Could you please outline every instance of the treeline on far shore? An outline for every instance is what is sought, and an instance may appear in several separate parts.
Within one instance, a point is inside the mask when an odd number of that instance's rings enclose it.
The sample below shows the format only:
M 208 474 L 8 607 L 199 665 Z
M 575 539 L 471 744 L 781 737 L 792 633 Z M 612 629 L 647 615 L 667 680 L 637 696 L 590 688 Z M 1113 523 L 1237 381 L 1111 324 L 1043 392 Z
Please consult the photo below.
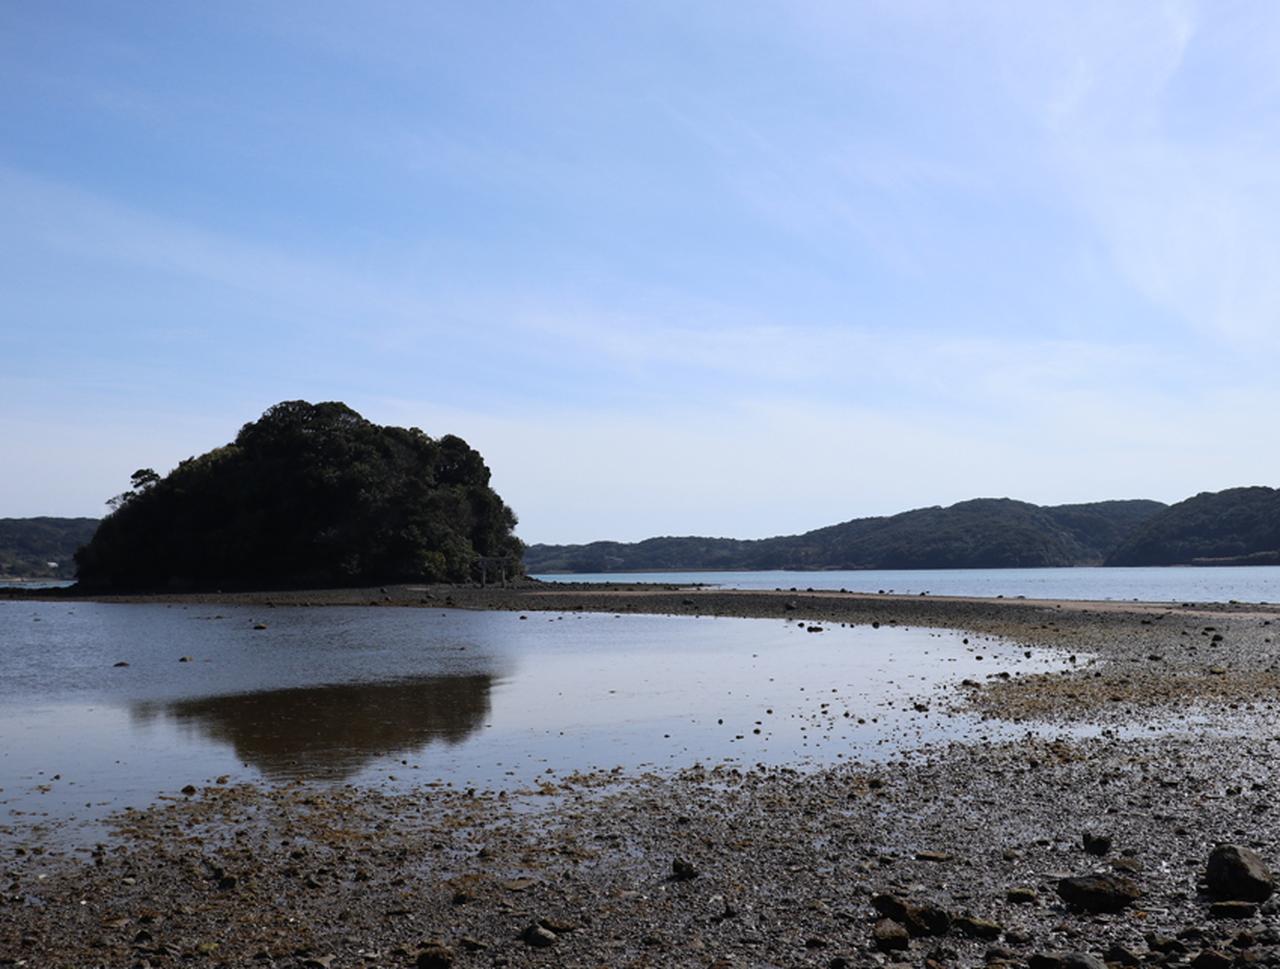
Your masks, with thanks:
M 1008 499 L 976 499 L 949 506 L 918 509 L 892 516 L 856 519 L 798 535 L 755 540 L 697 537 L 661 537 L 633 543 L 602 541 L 584 545 L 535 545 L 523 550 L 523 567 L 530 572 L 608 572 L 682 570 L 1007 568 L 1012 567 L 1218 565 L 1280 565 L 1280 489 L 1258 486 L 1203 493 L 1171 505 L 1145 499 L 1044 507 Z M 497 556 L 518 564 L 521 547 L 511 533 L 514 516 L 487 487 L 487 471 L 477 455 L 456 439 L 445 439 L 442 446 L 455 448 L 476 479 L 463 488 L 452 488 L 450 504 L 440 503 L 448 473 L 428 460 L 432 479 L 430 514 L 439 525 L 416 533 L 415 558 L 383 572 L 406 576 L 468 578 L 477 556 Z M 74 578 L 74 552 L 90 544 L 100 523 L 94 518 L 0 519 L 0 577 Z M 447 569 L 430 550 L 447 542 L 445 554 L 458 563 Z M 383 497 L 383 507 L 396 504 L 404 486 Z M 433 455 L 440 446 L 414 439 L 414 445 Z M 401 463 L 401 483 L 416 473 Z M 351 534 L 368 535 L 367 519 Z M 140 489 L 148 492 L 159 482 L 147 480 Z M 360 428 L 358 415 L 340 414 Z M 421 499 L 416 497 L 418 521 L 423 521 Z
M 1009 499 L 976 499 L 945 507 L 921 508 L 891 516 L 856 519 L 801 534 L 756 540 L 700 537 L 659 537 L 633 543 L 603 541 L 582 545 L 532 545 L 525 551 L 525 566 L 531 573 L 696 570 L 921 569 L 1099 566 L 1234 565 L 1280 565 L 1280 490 L 1267 487 L 1245 487 L 1198 495 L 1170 506 L 1151 500 L 1126 500 L 1046 507 Z

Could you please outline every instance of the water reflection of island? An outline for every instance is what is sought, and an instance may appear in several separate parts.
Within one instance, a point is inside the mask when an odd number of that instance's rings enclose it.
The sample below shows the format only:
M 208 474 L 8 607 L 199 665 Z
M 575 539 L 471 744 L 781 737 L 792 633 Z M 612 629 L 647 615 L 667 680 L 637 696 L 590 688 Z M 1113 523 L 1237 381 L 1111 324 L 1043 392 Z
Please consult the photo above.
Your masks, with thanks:
M 492 678 L 486 674 L 421 678 L 404 681 L 307 687 L 206 697 L 167 702 L 141 702 L 131 708 L 132 717 L 144 723 L 165 717 L 210 739 L 230 744 L 240 759 L 274 780 L 350 777 L 378 757 L 415 751 L 433 742 L 459 743 L 481 726 L 489 712 Z

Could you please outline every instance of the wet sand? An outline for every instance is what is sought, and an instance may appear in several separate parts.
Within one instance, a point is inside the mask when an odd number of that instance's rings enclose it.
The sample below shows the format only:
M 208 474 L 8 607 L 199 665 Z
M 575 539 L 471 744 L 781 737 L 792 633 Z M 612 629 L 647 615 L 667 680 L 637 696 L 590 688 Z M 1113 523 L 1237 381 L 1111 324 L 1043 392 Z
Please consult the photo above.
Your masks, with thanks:
M 1280 609 L 1247 605 L 1171 606 L 617 587 L 533 587 L 506 590 L 420 587 L 225 596 L 160 597 L 160 601 L 311 605 L 350 604 L 781 617 L 812 624 L 873 623 L 954 628 L 1061 651 L 1078 659 L 1065 674 L 1022 677 L 997 668 L 935 701 L 1037 728 L 1023 740 L 932 749 L 874 767 L 853 764 L 819 771 L 695 769 L 673 776 L 549 776 L 541 789 L 500 795 L 429 788 L 393 795 L 347 788 L 208 786 L 117 818 L 116 837 L 97 852 L 15 853 L 1 867 L 0 961 L 30 965 L 598 966 L 1095 965 L 1087 960 L 1043 962 L 1046 953 L 1077 952 L 1121 964 L 1280 965 L 1280 910 L 1271 903 L 1212 909 L 1202 882 L 1209 851 L 1220 840 L 1252 847 L 1267 864 L 1280 866 L 1272 777 L 1280 746 L 1274 723 L 1280 691 Z M 1098 873 L 1123 879 L 1124 910 L 1106 915 L 1073 908 L 1058 894 L 1062 877 Z M 945 912 L 946 934 L 909 936 L 922 926 L 902 901 Z

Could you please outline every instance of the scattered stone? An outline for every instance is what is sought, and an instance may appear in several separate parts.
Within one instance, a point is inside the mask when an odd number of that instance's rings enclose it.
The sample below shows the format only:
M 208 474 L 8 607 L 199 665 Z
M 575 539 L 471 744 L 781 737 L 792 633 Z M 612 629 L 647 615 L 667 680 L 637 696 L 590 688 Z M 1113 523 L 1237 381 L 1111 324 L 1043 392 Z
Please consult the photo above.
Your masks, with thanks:
M 1190 963 L 1193 969 L 1231 969 L 1234 961 L 1232 957 L 1219 951 L 1210 949 L 1200 952 Z
M 1144 936 L 1148 946 L 1151 950 L 1167 955 L 1175 955 L 1182 954 L 1188 951 L 1187 947 L 1182 940 L 1152 932 Z
M 1142 960 L 1140 956 L 1130 949 L 1118 943 L 1113 943 L 1104 954 L 1104 961 L 1121 966 L 1135 966 L 1140 965 Z
M 1102 875 L 1089 875 L 1063 878 L 1057 884 L 1057 894 L 1070 906 L 1094 913 L 1117 913 L 1141 898 L 1141 891 L 1133 881 L 1122 876 Z
M 1080 952 L 1070 952 L 1066 953 L 1044 953 L 1032 955 L 1028 961 L 1028 969 L 1107 969 L 1106 963 L 1098 957 L 1090 953 Z
M 433 942 L 426 945 L 418 952 L 415 964 L 417 969 L 450 969 L 454 964 L 454 952 L 443 944 Z M 464 939 L 464 948 L 466 943 Z
M 942 863 L 952 860 L 953 856 L 949 853 L 941 851 L 931 850 L 922 850 L 915 853 L 916 860 Z M 924 706 L 924 712 L 927 712 L 928 707 L 918 703 L 916 707 Z
M 1097 856 L 1104 856 L 1111 851 L 1113 841 L 1111 836 L 1085 831 L 1082 836 L 1083 847 L 1087 853 Z
M 522 931 L 520 938 L 527 944 L 533 947 L 542 948 L 553 946 L 558 939 L 557 935 L 537 922 L 533 922 Z
M 967 915 L 960 915 L 951 920 L 951 927 L 962 935 L 988 941 L 993 941 L 999 938 L 1003 931 L 1002 927 L 996 923 L 986 920 Z
M 873 906 L 879 914 L 904 926 L 912 936 L 938 936 L 946 934 L 951 926 L 951 919 L 948 913 L 940 907 L 930 904 L 914 904 L 892 894 L 882 893 L 873 897 L 872 902 Z
M 691 880 L 697 877 L 699 873 L 695 866 L 686 860 L 676 857 L 672 862 L 672 879 L 678 881 L 684 881 Z
M 1206 875 L 1210 896 L 1220 900 L 1234 900 L 1264 902 L 1273 894 L 1275 883 L 1274 878 L 1259 856 L 1250 849 L 1236 845 L 1226 844 L 1215 847 L 1209 856 Z
M 882 918 L 873 925 L 872 936 L 876 947 L 883 952 L 902 951 L 909 947 L 910 935 L 904 926 L 889 918 Z
M 1216 919 L 1243 919 L 1252 918 L 1257 912 L 1257 905 L 1250 902 L 1235 900 L 1225 900 L 1212 903 L 1209 910 L 1210 917 Z

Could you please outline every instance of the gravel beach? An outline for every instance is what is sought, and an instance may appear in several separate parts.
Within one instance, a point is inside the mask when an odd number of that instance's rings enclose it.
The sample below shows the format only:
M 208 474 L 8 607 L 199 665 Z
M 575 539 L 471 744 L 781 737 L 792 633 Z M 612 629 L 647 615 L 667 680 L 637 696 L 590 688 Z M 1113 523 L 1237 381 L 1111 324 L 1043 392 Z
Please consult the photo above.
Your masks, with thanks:
M 18 847 L 0 864 L 0 965 L 55 966 L 876 966 L 1280 965 L 1280 909 L 1272 899 L 1269 866 L 1280 866 L 1272 795 L 1280 735 L 1274 725 L 1280 690 L 1275 606 L 1052 602 L 878 596 L 792 590 L 770 593 L 644 586 L 530 585 L 503 589 L 403 586 L 364 590 L 146 597 L 149 602 L 245 602 L 263 606 L 338 605 L 773 617 L 813 624 L 855 623 L 960 629 L 979 645 L 986 636 L 1062 652 L 1068 670 L 1028 676 L 997 668 L 938 697 L 920 717 L 965 710 L 1027 727 L 1022 739 L 924 749 L 875 766 L 852 764 L 812 771 L 696 767 L 671 775 L 549 775 L 538 789 L 494 792 L 427 787 L 407 793 L 312 785 L 261 787 L 211 784 L 166 792 L 154 806 L 114 817 L 113 837 L 95 849 Z

